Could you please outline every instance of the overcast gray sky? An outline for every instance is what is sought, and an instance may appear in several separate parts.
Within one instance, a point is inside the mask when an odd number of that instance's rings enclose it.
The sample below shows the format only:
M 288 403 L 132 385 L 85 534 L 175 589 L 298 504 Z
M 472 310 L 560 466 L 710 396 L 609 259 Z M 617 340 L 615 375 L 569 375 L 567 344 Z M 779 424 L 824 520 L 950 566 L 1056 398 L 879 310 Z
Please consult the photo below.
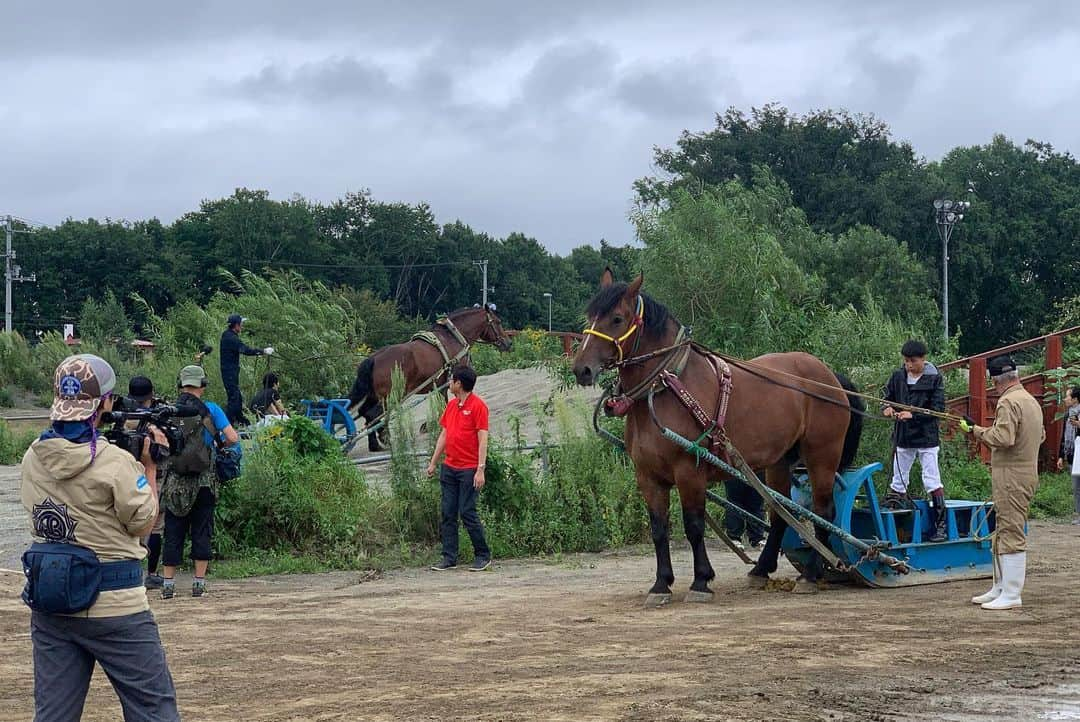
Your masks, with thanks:
M 497 237 L 521 230 L 560 254 L 579 244 L 634 239 L 627 217 L 634 179 L 650 173 L 653 145 L 672 146 L 680 131 L 710 129 L 716 112 L 778 102 L 800 112 L 828 107 L 875 113 L 931 160 L 955 145 L 985 143 L 998 131 L 1020 142 L 1031 136 L 1077 153 L 1080 143 L 1080 2 L 757 2 L 753 3 L 513 2 L 187 2 L 181 3 L 111 2 L 9 2 L 0 7 L 0 89 L 0 210 L 50 224 L 70 217 L 160 218 L 166 222 L 240 186 L 267 189 L 278 200 L 296 193 L 325 202 L 368 186 L 378 200 L 430 203 L 440 224 L 458 219 Z

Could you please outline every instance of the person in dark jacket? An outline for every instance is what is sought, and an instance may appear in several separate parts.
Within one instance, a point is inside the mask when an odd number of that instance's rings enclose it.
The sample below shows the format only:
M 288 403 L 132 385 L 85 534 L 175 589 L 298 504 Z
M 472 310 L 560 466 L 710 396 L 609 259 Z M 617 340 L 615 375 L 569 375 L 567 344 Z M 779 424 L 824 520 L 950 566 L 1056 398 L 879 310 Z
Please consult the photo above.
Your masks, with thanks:
M 243 399 L 239 385 L 239 358 L 241 354 L 251 356 L 272 355 L 275 350 L 271 347 L 257 349 L 249 347 L 241 341 L 239 335 L 242 330 L 245 319 L 236 313 L 227 318 L 228 327 L 221 336 L 220 345 L 220 366 L 223 385 L 227 394 L 226 415 L 231 425 L 250 423 L 243 412 Z
M 891 484 L 884 501 L 885 508 L 898 509 L 907 507 L 910 503 L 907 491 L 910 471 L 917 458 L 920 463 L 924 488 L 930 501 L 933 530 L 929 541 L 944 541 L 947 537 L 947 520 L 945 498 L 938 465 L 939 441 L 939 424 L 935 417 L 885 405 L 882 410 L 884 415 L 895 419 L 893 473 Z M 938 411 L 945 411 L 944 380 L 934 365 L 926 361 L 928 350 L 923 341 L 909 340 L 902 346 L 903 366 L 894 371 L 884 390 L 883 396 L 887 401 Z

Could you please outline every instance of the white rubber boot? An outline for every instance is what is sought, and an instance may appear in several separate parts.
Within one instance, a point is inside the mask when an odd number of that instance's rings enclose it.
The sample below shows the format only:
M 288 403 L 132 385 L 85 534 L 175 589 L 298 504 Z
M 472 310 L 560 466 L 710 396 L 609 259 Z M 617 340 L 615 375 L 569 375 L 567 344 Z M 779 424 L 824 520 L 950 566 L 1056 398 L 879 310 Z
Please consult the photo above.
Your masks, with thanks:
M 976 605 L 981 605 L 994 600 L 998 598 L 1002 591 L 1002 587 L 1000 567 L 1000 560 L 998 556 L 994 554 L 993 559 L 993 565 L 994 581 L 990 590 L 983 594 L 972 597 L 971 602 Z
M 994 600 L 981 605 L 983 609 L 994 610 L 1004 610 L 1022 607 L 1021 592 L 1025 582 L 1026 568 L 1026 552 L 1000 555 L 1000 561 L 1002 573 L 1002 593 Z

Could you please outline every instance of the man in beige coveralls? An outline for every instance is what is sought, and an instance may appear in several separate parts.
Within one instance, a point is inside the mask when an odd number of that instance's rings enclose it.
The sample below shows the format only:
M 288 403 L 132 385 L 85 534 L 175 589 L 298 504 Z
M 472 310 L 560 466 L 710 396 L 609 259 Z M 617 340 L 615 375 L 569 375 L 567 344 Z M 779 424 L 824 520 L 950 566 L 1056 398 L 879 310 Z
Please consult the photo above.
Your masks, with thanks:
M 1020 385 L 1016 364 L 1009 356 L 998 356 L 988 361 L 988 371 L 1000 396 L 996 407 L 994 425 L 988 428 L 976 425 L 967 416 L 961 426 L 961 430 L 974 434 L 975 438 L 991 448 L 992 496 L 996 517 L 993 551 L 995 560 L 995 582 L 987 593 L 972 598 L 972 603 L 981 605 L 983 609 L 998 610 L 1022 607 L 1021 592 L 1025 582 L 1026 562 L 1026 540 L 1024 532 L 1030 504 L 1038 484 L 1038 453 L 1046 434 L 1043 425 L 1043 411 L 1038 401 Z

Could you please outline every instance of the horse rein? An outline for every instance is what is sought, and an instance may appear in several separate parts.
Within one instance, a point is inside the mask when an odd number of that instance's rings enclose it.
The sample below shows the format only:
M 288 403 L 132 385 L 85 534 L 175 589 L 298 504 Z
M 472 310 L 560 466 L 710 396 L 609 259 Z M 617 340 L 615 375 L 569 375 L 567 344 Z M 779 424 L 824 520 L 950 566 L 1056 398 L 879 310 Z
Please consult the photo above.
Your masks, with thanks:
M 788 377 L 799 382 L 831 390 L 840 390 L 847 396 L 853 396 L 895 408 L 954 422 L 959 421 L 960 417 L 944 412 L 888 401 L 881 398 L 810 379 L 774 369 L 767 369 L 751 362 L 708 349 L 688 338 L 677 339 L 675 343 L 638 356 L 624 357 L 622 345 L 640 326 L 643 320 L 641 295 L 638 299 L 638 315 L 628 331 L 617 339 L 595 330 L 595 323 L 583 332 L 613 343 L 619 353 L 619 359 L 605 363 L 605 368 L 620 369 L 626 366 L 636 365 L 673 351 L 687 345 L 704 356 L 714 356 L 770 383 L 794 390 L 811 397 L 834 405 L 847 407 L 853 412 L 872 419 L 885 418 L 879 415 L 856 409 L 847 404 L 792 384 L 785 383 L 767 374 L 775 374 Z
M 834 405 L 848 407 L 854 413 L 873 419 L 881 419 L 886 417 L 865 411 L 861 411 L 835 399 L 826 397 L 795 385 L 786 383 L 771 377 L 767 374 L 777 374 L 791 378 L 799 382 L 831 390 L 840 391 L 847 396 L 852 396 L 903 410 L 949 421 L 958 421 L 962 418 L 952 414 L 890 401 L 861 392 L 846 390 L 841 387 L 802 377 L 775 369 L 769 369 L 745 360 L 705 350 L 749 373 L 770 383 L 794 390 L 811 397 Z

